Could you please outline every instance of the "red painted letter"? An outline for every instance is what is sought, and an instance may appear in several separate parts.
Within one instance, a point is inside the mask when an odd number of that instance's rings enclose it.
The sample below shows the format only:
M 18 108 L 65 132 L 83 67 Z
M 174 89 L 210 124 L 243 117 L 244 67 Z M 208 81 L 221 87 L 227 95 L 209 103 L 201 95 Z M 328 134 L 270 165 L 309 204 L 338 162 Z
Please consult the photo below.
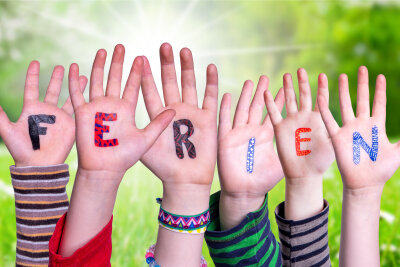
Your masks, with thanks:
M 297 156 L 305 156 L 311 153 L 311 150 L 301 150 L 300 147 L 300 143 L 303 142 L 310 142 L 311 140 L 311 138 L 300 138 L 300 134 L 304 132 L 311 132 L 311 129 L 309 128 L 298 128 L 295 133 L 295 142 L 296 152 Z
M 103 125 L 103 121 L 116 121 L 117 119 L 117 113 L 113 113 L 107 114 L 108 113 L 97 112 L 95 116 L 95 121 L 94 136 L 95 146 L 100 147 L 105 147 L 116 146 L 120 143 L 118 143 L 118 139 L 114 139 L 104 140 L 103 137 L 103 133 L 108 133 L 109 131 L 109 126 L 105 125 Z

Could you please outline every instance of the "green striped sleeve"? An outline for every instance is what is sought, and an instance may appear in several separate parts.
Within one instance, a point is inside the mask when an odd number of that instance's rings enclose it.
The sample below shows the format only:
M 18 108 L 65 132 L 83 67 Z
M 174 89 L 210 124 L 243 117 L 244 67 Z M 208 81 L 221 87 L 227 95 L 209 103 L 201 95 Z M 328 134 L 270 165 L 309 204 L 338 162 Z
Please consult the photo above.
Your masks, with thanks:
M 248 213 L 241 223 L 233 228 L 225 231 L 221 231 L 219 216 L 219 205 L 220 191 L 211 196 L 210 201 L 210 208 L 211 222 L 205 234 L 205 238 L 212 258 L 216 267 L 233 266 L 282 266 L 281 257 L 281 251 L 279 245 L 271 231 L 270 224 L 268 217 L 268 206 L 267 195 L 261 208 L 254 212 Z

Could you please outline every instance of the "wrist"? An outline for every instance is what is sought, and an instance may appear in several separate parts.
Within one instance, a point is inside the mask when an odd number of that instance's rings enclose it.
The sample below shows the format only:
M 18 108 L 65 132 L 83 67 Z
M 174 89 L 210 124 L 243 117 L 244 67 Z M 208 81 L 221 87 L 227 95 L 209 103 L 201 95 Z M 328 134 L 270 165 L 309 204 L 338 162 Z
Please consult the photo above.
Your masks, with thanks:
M 265 195 L 258 195 L 238 194 L 232 195 L 221 190 L 219 205 L 219 210 L 221 229 L 224 230 L 230 229 L 234 227 L 240 223 L 244 219 L 248 213 L 257 211 L 263 204 L 265 200 Z
M 191 215 L 198 214 L 205 211 L 209 208 L 209 200 L 211 185 L 203 185 L 183 184 L 163 183 L 163 196 L 162 205 L 163 209 L 170 213 L 182 215 Z
M 101 194 L 116 194 L 119 187 L 121 181 L 124 175 L 124 172 L 115 172 L 103 170 L 87 170 L 78 166 L 76 177 L 79 181 L 79 185 L 84 188 L 93 193 L 97 192 Z
M 381 197 L 383 189 L 383 186 L 375 186 L 355 189 L 347 188 L 345 185 L 343 188 L 343 199 L 347 201 L 349 201 L 355 205 L 366 206 L 370 204 L 375 204 L 374 207 L 377 204 L 380 204 Z
M 295 179 L 286 179 L 285 182 L 286 185 L 285 190 L 285 219 L 292 220 L 300 220 L 308 218 L 313 216 L 317 214 L 322 211 L 324 206 L 323 199 L 323 191 L 322 176 L 318 176 L 297 178 Z
M 37 162 L 35 161 L 28 161 L 26 162 L 22 161 L 14 160 L 15 164 L 15 167 L 41 167 L 52 166 L 63 165 L 65 161 L 55 160 L 56 161 L 46 160 L 38 160 Z
M 236 211 L 246 212 L 246 214 L 250 212 L 253 212 L 259 209 L 263 204 L 266 196 L 264 194 L 260 195 L 242 194 L 235 194 L 233 195 L 228 193 L 223 190 L 221 190 L 220 201 L 220 208 L 222 204 L 222 207 L 226 210 L 230 210 L 233 214 L 235 210 Z

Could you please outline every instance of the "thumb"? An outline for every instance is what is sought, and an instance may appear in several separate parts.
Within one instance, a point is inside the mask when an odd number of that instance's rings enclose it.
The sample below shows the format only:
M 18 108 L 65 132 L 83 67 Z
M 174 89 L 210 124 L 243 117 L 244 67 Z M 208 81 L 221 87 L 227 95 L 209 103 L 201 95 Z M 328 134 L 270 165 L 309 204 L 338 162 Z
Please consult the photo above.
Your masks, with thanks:
M 0 135 L 3 140 L 8 137 L 6 137 L 6 136 L 10 129 L 11 125 L 11 123 L 7 115 L 0 105 Z
M 161 113 L 156 117 L 143 129 L 144 131 L 145 141 L 148 149 L 151 147 L 156 140 L 168 126 L 174 117 L 176 113 L 175 110 L 169 109 L 167 110 L 166 110 Z

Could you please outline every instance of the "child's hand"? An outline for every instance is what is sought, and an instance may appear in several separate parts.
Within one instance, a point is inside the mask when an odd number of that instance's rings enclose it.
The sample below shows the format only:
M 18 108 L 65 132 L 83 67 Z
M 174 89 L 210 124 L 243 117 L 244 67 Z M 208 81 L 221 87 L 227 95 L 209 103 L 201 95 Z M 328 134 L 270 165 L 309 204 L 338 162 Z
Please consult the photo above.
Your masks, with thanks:
M 204 99 L 202 108 L 198 107 L 197 94 L 193 58 L 190 50 L 186 48 L 182 49 L 180 55 L 181 61 L 182 101 L 179 91 L 175 69 L 172 47 L 166 43 L 160 47 L 161 71 L 161 76 L 165 106 L 162 103 L 156 87 L 148 61 L 144 57 L 144 66 L 142 80 L 142 87 L 145 104 L 151 120 L 166 108 L 172 108 L 177 111 L 173 121 L 158 139 L 152 148 L 140 159 L 163 183 L 163 194 L 162 207 L 169 212 L 176 214 L 192 216 L 208 209 L 209 195 L 215 167 L 217 148 L 217 127 L 216 123 L 218 90 L 217 68 L 213 65 L 209 65 L 207 69 L 207 79 Z M 203 235 L 181 234 L 159 227 L 155 256 L 158 263 L 162 266 L 199 266 L 200 258 L 203 241 Z
M 207 69 L 207 84 L 202 108 L 198 108 L 196 85 L 193 60 L 191 52 L 188 48 L 182 49 L 180 54 L 182 74 L 182 102 L 180 96 L 175 69 L 172 47 L 166 43 L 160 47 L 161 72 L 165 106 L 163 105 L 157 90 L 148 61 L 144 57 L 144 67 L 142 79 L 142 87 L 145 104 L 151 120 L 155 118 L 158 114 L 168 108 L 174 109 L 176 114 L 172 122 L 148 152 L 141 159 L 144 164 L 158 177 L 162 180 L 164 189 L 163 207 L 171 212 L 175 211 L 179 214 L 185 213 L 185 203 L 190 202 L 192 208 L 201 212 L 207 209 L 208 205 L 209 192 L 215 169 L 217 146 L 217 125 L 216 121 L 217 111 L 218 82 L 217 71 L 215 65 L 209 65 Z M 176 202 L 171 199 L 176 199 Z
M 400 143 L 390 144 L 385 132 L 386 108 L 386 83 L 384 75 L 377 76 L 372 113 L 370 118 L 368 76 L 368 71 L 366 67 L 360 67 L 358 74 L 357 103 L 357 113 L 355 118 L 352 108 L 349 92 L 347 76 L 343 73 L 339 78 L 339 91 L 340 103 L 343 126 L 339 127 L 328 108 L 328 101 L 324 98 L 325 91 L 321 88 L 327 88 L 327 80 L 325 75 L 320 76 L 321 89 L 318 94 L 318 101 L 321 114 L 332 140 L 338 165 L 343 182 L 342 227 L 341 231 L 340 266 L 380 266 L 379 243 L 379 220 L 381 195 L 385 183 L 392 176 L 399 166 L 400 162 Z
M 12 156 L 17 167 L 22 166 L 41 166 L 54 165 L 64 163 L 75 141 L 75 123 L 73 117 L 73 108 L 69 97 L 61 109 L 57 106 L 64 76 L 64 70 L 62 66 L 55 67 L 43 102 L 39 101 L 39 62 L 33 60 L 28 68 L 25 85 L 23 109 L 17 122 L 14 123 L 10 122 L 5 112 L 0 108 L 0 134 Z M 87 81 L 86 76 L 77 77 L 77 90 L 81 92 L 85 89 Z
M 104 67 L 106 59 L 106 50 L 99 50 L 94 61 L 90 84 L 90 100 L 87 104 L 82 94 L 78 89 L 78 80 L 79 70 L 76 64 L 71 65 L 69 79 L 71 97 L 76 116 L 77 132 L 78 168 L 84 171 L 102 171 L 116 174 L 121 178 L 127 169 L 134 165 L 151 146 L 172 119 L 174 112 L 170 110 L 161 114 L 143 130 L 135 128 L 135 113 L 144 61 L 141 57 L 137 57 L 134 62 L 122 96 L 120 98 L 122 73 L 125 50 L 122 45 L 117 45 L 114 52 L 109 74 L 108 82 L 105 95 L 104 94 L 103 83 Z
M 382 188 L 388 179 L 392 176 L 399 166 L 400 162 L 400 148 L 399 144 L 391 144 L 388 139 L 385 131 L 386 109 L 386 83 L 385 78 L 382 74 L 377 77 L 375 95 L 372 112 L 372 116 L 370 118 L 368 76 L 368 71 L 366 67 L 360 67 L 358 75 L 357 108 L 356 118 L 354 115 L 349 94 L 348 81 L 347 76 L 343 73 L 339 78 L 339 90 L 340 102 L 343 125 L 340 129 L 329 110 L 327 101 L 323 99 L 323 92 L 319 92 L 318 98 L 323 100 L 319 104 L 323 118 L 332 140 L 339 169 L 342 175 L 343 182 L 345 189 L 354 190 L 369 188 Z M 321 78 L 322 88 L 327 88 L 327 80 L 324 74 Z
M 270 191 L 283 176 L 282 168 L 278 156 L 275 151 L 273 142 L 274 132 L 268 114 L 262 122 L 264 105 L 263 97 L 264 93 L 268 87 L 268 77 L 262 76 L 259 81 L 254 97 L 250 105 L 253 87 L 253 83 L 250 80 L 245 82 L 236 110 L 232 128 L 230 117 L 231 107 L 231 99 L 230 94 L 225 94 L 221 102 L 219 130 L 218 137 L 218 168 L 221 185 L 220 208 L 220 213 L 221 227 L 224 229 L 229 229 L 240 223 L 247 213 L 255 211 L 262 205 L 266 193 Z M 284 94 L 282 88 L 277 94 L 275 102 L 279 110 L 282 110 L 284 103 Z
M 109 221 L 112 214 L 119 185 L 127 169 L 134 165 L 153 144 L 157 138 L 168 125 L 176 113 L 172 110 L 166 110 L 160 114 L 143 130 L 135 128 L 135 113 L 143 67 L 143 57 L 137 57 L 133 63 L 122 97 L 120 97 L 123 65 L 125 51 L 123 45 L 116 45 L 111 64 L 106 91 L 104 96 L 103 82 L 104 68 L 106 57 L 106 50 L 98 50 L 93 66 L 90 84 L 90 100 L 87 104 L 78 86 L 79 69 L 76 64 L 71 64 L 69 76 L 69 86 L 71 98 L 76 118 L 76 128 L 78 159 L 78 169 L 72 194 L 71 201 L 60 246 L 60 254 L 64 256 L 71 256 L 75 250 L 81 247 L 97 234 Z
M 286 104 L 287 117 L 283 119 L 278 109 L 275 104 L 269 91 L 266 94 L 266 104 L 274 128 L 277 144 L 278 153 L 286 179 L 286 186 L 285 217 L 288 219 L 300 219 L 304 217 L 309 217 L 321 211 L 323 207 L 322 194 L 322 175 L 332 163 L 334 159 L 334 154 L 331 141 L 326 130 L 317 106 L 312 111 L 312 97 L 307 75 L 305 69 L 299 69 L 298 74 L 300 107 L 298 111 L 296 96 L 294 91 L 292 79 L 290 74 L 285 74 L 283 80 Z M 300 207 L 304 204 L 296 200 L 298 198 L 305 200 L 308 199 L 310 203 L 314 203 L 315 207 L 308 205 L 305 207 Z M 326 92 L 323 97 L 329 97 Z M 292 207 L 291 203 L 297 204 Z

